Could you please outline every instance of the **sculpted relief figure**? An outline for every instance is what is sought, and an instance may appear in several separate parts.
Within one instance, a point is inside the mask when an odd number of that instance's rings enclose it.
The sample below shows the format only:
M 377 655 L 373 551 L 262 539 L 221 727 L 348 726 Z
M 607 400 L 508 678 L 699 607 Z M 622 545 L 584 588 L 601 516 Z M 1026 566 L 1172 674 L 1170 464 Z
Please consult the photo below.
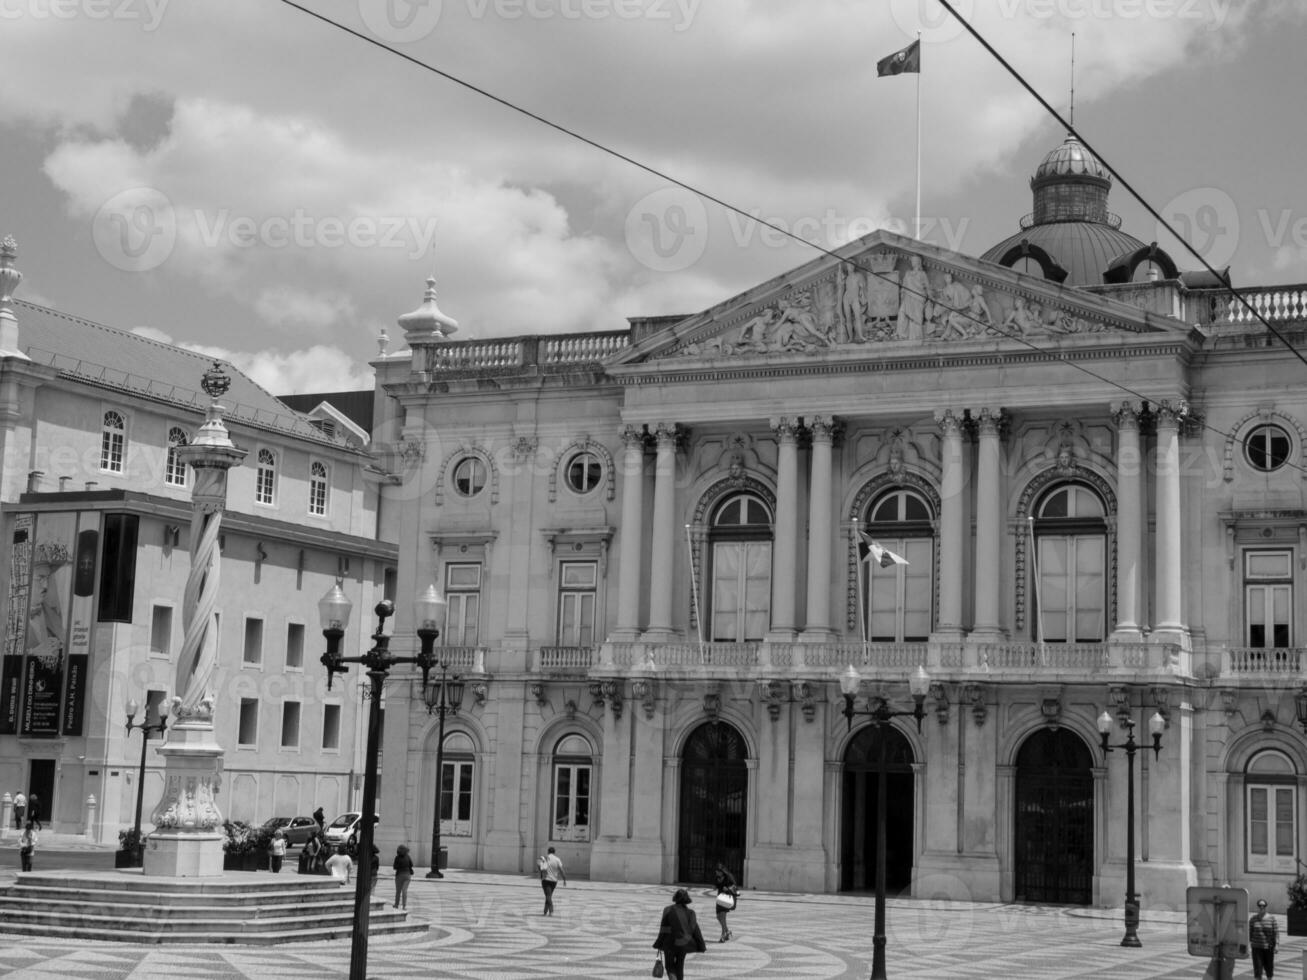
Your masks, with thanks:
M 1002 326 L 1023 335 L 1039 328 L 1039 308 L 1037 303 L 1033 303 L 1028 306 L 1024 297 L 1018 295 L 1014 297 L 1012 309 L 1003 322 Z
M 863 280 L 859 271 L 842 264 L 839 272 L 840 316 L 837 321 L 836 343 L 862 342 L 865 335 L 865 329 L 863 291 Z
M 977 284 L 972 286 L 970 299 L 967 309 L 968 318 L 966 326 L 971 336 L 992 331 L 994 320 L 983 294 L 983 288 Z
M 779 310 L 773 333 L 773 348 L 781 351 L 808 350 L 820 346 L 827 346 L 828 339 L 818 326 L 815 316 L 800 305 L 783 302 Z
M 896 336 L 900 339 L 922 339 L 924 335 L 925 314 L 930 288 L 929 280 L 919 256 L 912 255 L 909 268 L 903 275 L 901 296 L 898 309 Z
M 931 317 L 940 340 L 962 339 L 968 336 L 970 322 L 968 314 L 972 298 L 971 292 L 965 284 L 954 280 L 951 273 L 946 271 L 943 280 L 931 305 L 932 311 Z
M 868 340 L 881 341 L 895 339 L 901 298 L 900 294 L 899 273 L 892 269 L 880 269 L 866 273 L 866 287 L 868 314 Z

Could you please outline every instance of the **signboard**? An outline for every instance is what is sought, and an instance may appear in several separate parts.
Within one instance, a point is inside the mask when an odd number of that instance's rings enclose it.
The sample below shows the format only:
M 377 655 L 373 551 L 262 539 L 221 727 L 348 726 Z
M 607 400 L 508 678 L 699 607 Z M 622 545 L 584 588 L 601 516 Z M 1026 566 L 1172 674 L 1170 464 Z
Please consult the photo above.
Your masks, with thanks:
M 62 735 L 75 736 L 83 734 L 83 720 L 85 701 L 85 688 L 91 650 L 91 638 L 95 612 L 94 601 L 97 562 L 99 547 L 99 513 L 83 512 L 79 516 L 75 555 L 73 565 L 73 587 L 70 608 L 67 666 L 65 679 Z
M 1188 951 L 1190 955 L 1214 957 L 1219 946 L 1222 959 L 1242 958 L 1249 956 L 1248 937 L 1249 898 L 1246 888 L 1195 887 L 1186 889 Z

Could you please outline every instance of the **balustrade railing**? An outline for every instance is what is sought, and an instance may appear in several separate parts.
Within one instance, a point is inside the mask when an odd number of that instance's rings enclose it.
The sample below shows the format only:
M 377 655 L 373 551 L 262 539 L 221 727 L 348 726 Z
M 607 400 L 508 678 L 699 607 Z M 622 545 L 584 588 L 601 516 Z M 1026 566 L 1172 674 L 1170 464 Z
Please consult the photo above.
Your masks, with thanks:
M 839 642 L 830 643 L 804 644 L 802 650 L 803 662 L 806 666 L 817 667 L 842 668 L 852 665 L 859 668 L 911 669 L 926 663 L 928 644 L 923 642 L 895 643 L 877 643 Z
M 539 669 L 546 671 L 569 670 L 587 670 L 596 663 L 595 648 L 587 646 L 546 646 L 539 649 Z
M 1284 321 L 1307 320 L 1307 284 L 1241 289 L 1234 291 L 1248 303 L 1247 307 L 1235 295 L 1229 298 L 1223 311 L 1219 311 L 1214 323 L 1221 324 L 1257 323 L 1257 317 L 1253 311 L 1270 321 Z
M 1229 648 L 1229 668 L 1231 673 L 1240 674 L 1259 674 L 1296 675 L 1302 672 L 1304 650 L 1300 648 L 1241 648 Z
M 981 669 L 1050 668 L 1093 670 L 1109 666 L 1108 645 L 1100 643 L 1061 643 L 1009 642 L 1003 643 L 982 644 L 979 649 Z

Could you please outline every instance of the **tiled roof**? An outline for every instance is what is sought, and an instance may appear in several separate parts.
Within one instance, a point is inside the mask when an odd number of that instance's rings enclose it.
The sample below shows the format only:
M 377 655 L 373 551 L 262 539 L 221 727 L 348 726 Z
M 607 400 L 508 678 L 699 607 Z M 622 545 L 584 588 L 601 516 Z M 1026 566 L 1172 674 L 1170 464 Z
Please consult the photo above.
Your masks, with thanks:
M 55 367 L 65 376 L 97 386 L 164 403 L 186 406 L 202 413 L 210 402 L 198 385 L 204 372 L 214 362 L 212 357 L 17 299 L 11 301 L 19 324 L 20 348 L 34 362 Z M 231 387 L 221 400 L 228 409 L 227 418 L 233 422 L 331 445 L 333 441 L 227 361 L 222 368 L 231 379 Z
M 1123 231 L 1102 223 L 1083 221 L 1067 221 L 1039 224 L 1022 230 L 989 249 L 980 258 L 995 263 L 1011 248 L 1024 239 L 1044 250 L 1069 273 L 1063 285 L 1076 286 L 1099 284 L 1103 282 L 1103 273 L 1122 253 L 1133 252 L 1145 244 Z

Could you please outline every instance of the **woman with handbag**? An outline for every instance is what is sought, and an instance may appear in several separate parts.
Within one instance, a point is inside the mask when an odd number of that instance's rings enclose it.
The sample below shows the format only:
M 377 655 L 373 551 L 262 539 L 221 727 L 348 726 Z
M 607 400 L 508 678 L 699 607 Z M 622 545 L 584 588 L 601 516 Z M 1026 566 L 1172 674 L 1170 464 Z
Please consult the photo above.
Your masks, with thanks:
M 19 839 L 21 870 L 25 872 L 32 872 L 32 858 L 37 842 L 37 834 L 33 821 L 29 820 Z
M 680 888 L 675 891 L 672 904 L 663 909 L 658 935 L 652 946 L 660 951 L 662 959 L 656 962 L 653 971 L 653 976 L 662 976 L 664 959 L 667 980 L 685 980 L 684 968 L 685 958 L 690 951 L 703 953 L 707 950 L 694 911 L 687 907 L 693 902 L 687 890 Z
M 735 879 L 722 863 L 718 862 L 714 873 L 716 893 L 716 916 L 721 928 L 720 944 L 728 941 L 734 937 L 727 924 L 727 914 L 736 907 L 738 895 Z

